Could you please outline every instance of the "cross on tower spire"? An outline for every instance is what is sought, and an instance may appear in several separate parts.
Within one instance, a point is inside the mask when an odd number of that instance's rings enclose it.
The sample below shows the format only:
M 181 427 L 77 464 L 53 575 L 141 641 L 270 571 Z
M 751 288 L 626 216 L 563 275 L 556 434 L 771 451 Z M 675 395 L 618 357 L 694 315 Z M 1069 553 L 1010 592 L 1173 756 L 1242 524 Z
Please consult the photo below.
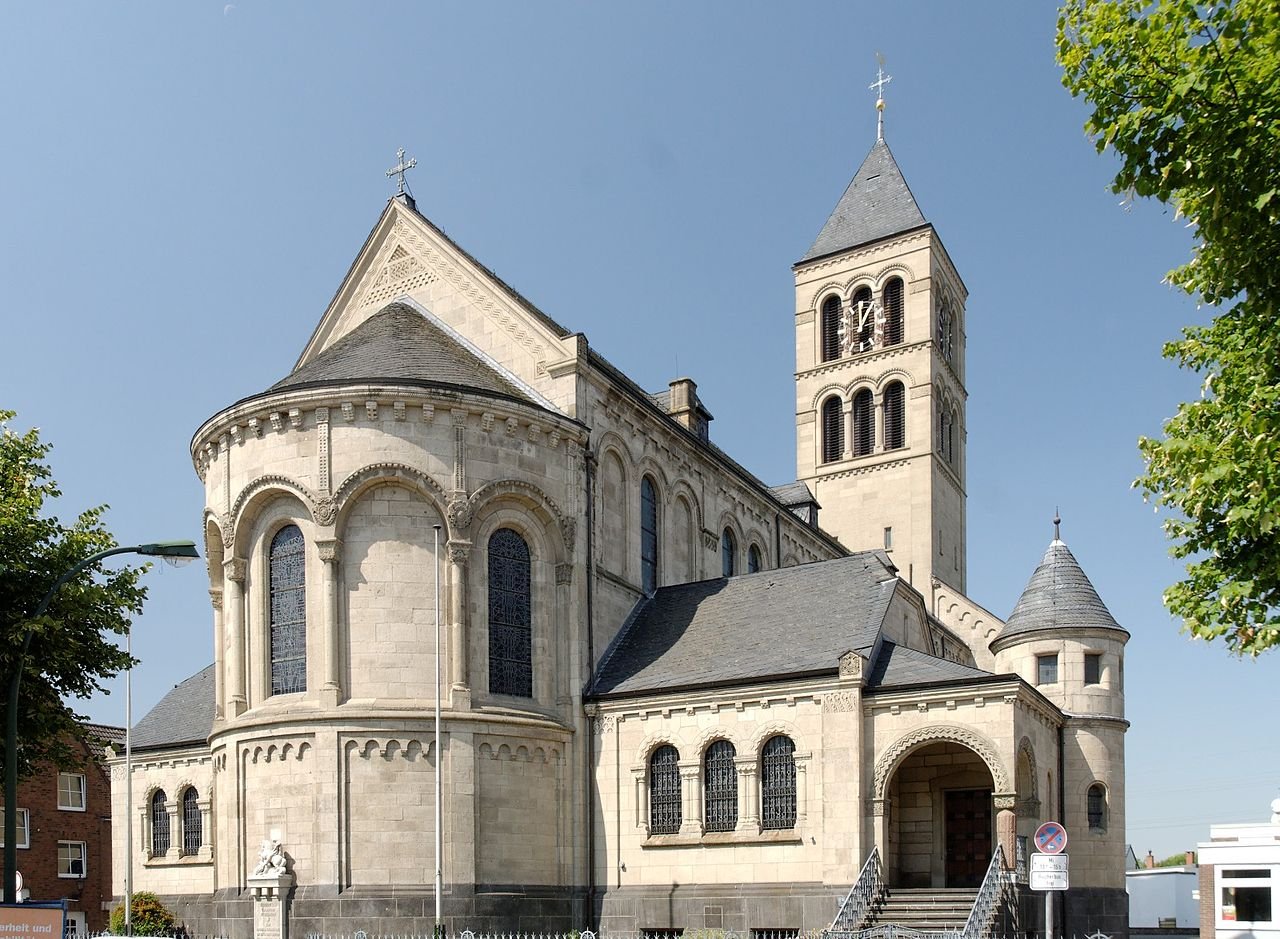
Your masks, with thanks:
M 398 162 L 396 166 L 386 171 L 387 178 L 398 177 L 398 195 L 406 195 L 406 187 L 405 172 L 410 169 L 416 166 L 416 158 L 410 158 L 406 163 L 405 158 L 405 148 L 398 148 L 397 152 Z
M 878 64 L 877 69 L 877 80 L 867 87 L 877 92 L 876 108 L 877 112 L 877 140 L 883 140 L 883 115 L 885 104 L 883 94 L 884 86 L 892 81 L 892 76 L 887 75 L 884 70 L 884 58 L 881 54 L 877 53 Z

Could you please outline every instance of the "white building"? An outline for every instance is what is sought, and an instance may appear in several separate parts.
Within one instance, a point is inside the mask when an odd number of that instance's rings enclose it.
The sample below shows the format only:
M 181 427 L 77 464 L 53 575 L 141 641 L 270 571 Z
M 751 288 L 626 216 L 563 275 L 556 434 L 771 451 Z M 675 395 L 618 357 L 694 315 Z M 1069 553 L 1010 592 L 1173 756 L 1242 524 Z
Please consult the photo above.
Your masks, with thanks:
M 1202 939 L 1277 939 L 1280 935 L 1280 798 L 1272 803 L 1272 815 L 1270 824 L 1227 824 L 1211 826 L 1209 840 L 1198 845 L 1200 875 L 1200 930 Z

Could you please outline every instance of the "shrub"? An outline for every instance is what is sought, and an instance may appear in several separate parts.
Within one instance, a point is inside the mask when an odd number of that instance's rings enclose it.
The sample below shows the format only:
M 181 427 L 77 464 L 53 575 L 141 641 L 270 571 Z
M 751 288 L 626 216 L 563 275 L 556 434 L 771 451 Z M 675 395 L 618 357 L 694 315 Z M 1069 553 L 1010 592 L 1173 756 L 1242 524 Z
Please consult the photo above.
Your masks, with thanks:
M 145 936 L 171 935 L 175 929 L 175 918 L 172 912 L 167 909 L 153 893 L 144 891 L 132 894 L 132 931 L 134 935 Z M 115 935 L 124 935 L 124 905 L 121 904 L 112 909 L 110 917 L 110 932 Z

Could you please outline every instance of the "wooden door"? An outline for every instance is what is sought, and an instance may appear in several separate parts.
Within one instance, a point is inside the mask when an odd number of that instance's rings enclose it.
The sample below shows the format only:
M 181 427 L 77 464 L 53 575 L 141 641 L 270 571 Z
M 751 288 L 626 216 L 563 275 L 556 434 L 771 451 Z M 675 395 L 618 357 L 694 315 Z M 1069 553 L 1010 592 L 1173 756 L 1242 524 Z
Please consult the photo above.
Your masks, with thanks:
M 945 790 L 945 886 L 950 887 L 976 887 L 980 885 L 989 865 L 992 852 L 992 790 L 988 789 Z

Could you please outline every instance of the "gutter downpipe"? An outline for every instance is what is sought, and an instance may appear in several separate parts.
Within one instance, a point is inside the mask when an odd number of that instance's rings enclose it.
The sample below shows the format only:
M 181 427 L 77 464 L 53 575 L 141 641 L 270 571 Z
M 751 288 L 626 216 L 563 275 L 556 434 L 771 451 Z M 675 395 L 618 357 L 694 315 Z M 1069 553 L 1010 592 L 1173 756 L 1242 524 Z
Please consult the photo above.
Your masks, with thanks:
M 587 553 L 586 574 L 586 616 L 587 668 L 589 673 L 586 686 L 589 690 L 594 674 L 595 661 L 594 648 L 594 477 L 595 458 L 591 450 L 584 445 L 584 474 L 586 497 L 586 549 Z M 587 900 L 586 923 L 594 928 L 594 902 L 596 889 L 594 872 L 595 850 L 595 820 L 593 808 L 592 790 L 594 758 L 594 730 L 588 717 L 586 739 L 586 760 L 584 768 L 584 803 L 587 821 L 587 845 L 586 884 Z

